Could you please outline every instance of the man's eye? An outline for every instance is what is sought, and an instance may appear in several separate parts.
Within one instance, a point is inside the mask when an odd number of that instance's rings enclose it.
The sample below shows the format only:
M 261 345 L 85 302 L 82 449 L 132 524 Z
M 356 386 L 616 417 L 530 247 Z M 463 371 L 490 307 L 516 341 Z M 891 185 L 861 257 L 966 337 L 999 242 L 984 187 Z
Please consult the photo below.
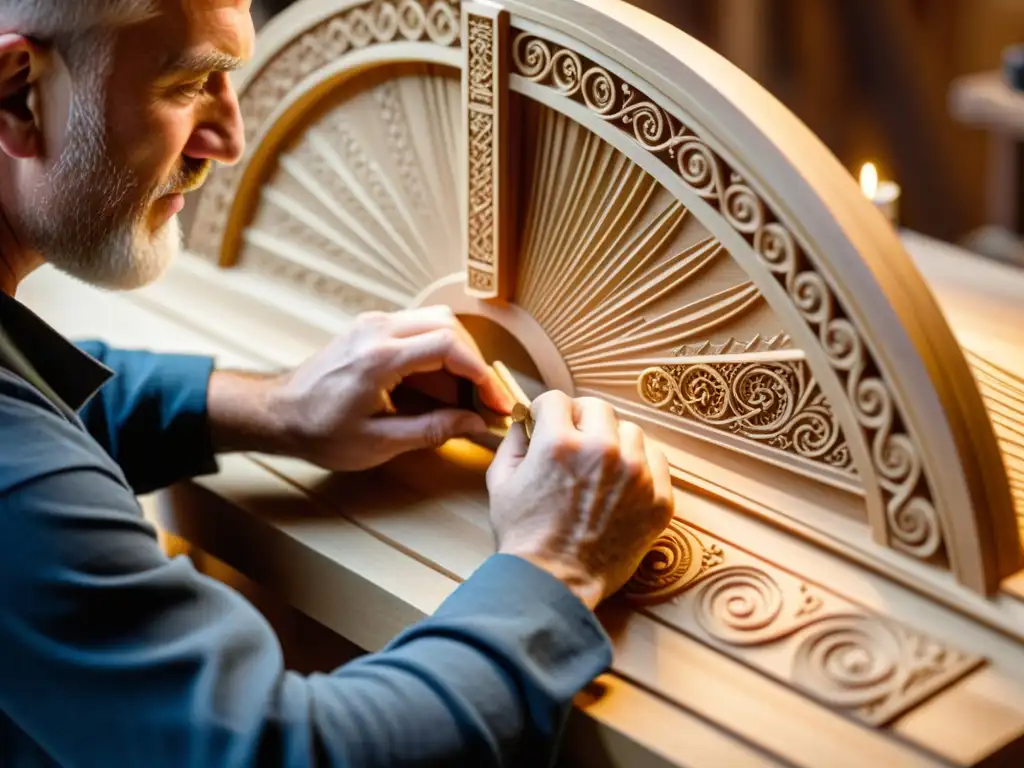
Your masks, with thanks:
M 206 85 L 206 80 L 197 82 L 193 82 L 181 85 L 177 90 L 178 95 L 190 100 L 197 98 L 203 93 Z

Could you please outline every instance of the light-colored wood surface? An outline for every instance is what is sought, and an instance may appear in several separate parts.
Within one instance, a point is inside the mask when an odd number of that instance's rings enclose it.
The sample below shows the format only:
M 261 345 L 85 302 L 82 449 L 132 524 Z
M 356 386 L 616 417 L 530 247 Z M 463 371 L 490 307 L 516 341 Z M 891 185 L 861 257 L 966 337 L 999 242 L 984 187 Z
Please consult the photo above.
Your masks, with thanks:
M 452 446 L 460 460 L 445 473 L 435 462 L 414 473 L 407 467 L 382 482 L 371 476 L 365 483 L 347 486 L 305 465 L 280 459 L 225 457 L 220 474 L 177 488 L 163 499 L 162 522 L 365 649 L 381 647 L 395 632 L 433 609 L 488 554 L 490 542 L 484 517 L 479 447 Z M 870 576 L 780 531 L 764 527 L 745 514 L 694 496 L 681 502 L 690 522 L 728 536 L 732 544 L 772 553 L 777 561 L 802 563 L 806 574 L 826 574 L 829 587 L 871 609 L 913 619 L 918 627 L 952 639 L 962 647 L 983 649 L 990 662 L 984 671 L 896 721 L 892 734 L 966 766 L 995 745 L 1020 736 L 1024 701 L 1020 700 L 1021 671 L 1014 670 L 1020 647 L 886 579 Z M 811 701 L 693 638 L 680 646 L 681 637 L 658 623 L 647 624 L 654 636 L 642 634 L 633 618 L 629 633 L 619 634 L 615 679 L 657 694 L 657 711 L 679 706 L 714 726 L 704 737 L 757 746 L 754 752 L 799 765 L 818 766 L 832 744 L 861 744 L 885 765 L 922 764 L 891 742 L 885 748 L 867 738 L 869 732 L 847 726 Z M 152 329 L 163 328 L 163 347 L 215 352 L 244 366 L 245 355 L 218 339 L 190 333 L 137 296 L 101 294 L 46 270 L 27 282 L 21 298 L 34 305 L 63 330 L 133 344 Z M 605 739 L 655 753 L 666 748 L 656 732 L 616 723 L 617 699 L 606 697 L 586 702 L 599 707 L 603 720 L 583 707 L 584 728 L 604 728 Z M 638 643 L 641 636 L 654 637 L 662 663 L 653 668 L 637 661 L 651 657 L 651 646 Z M 942 727 L 950 716 L 974 721 L 970 730 Z M 630 708 L 626 722 L 636 722 L 636 695 L 620 697 Z M 915 254 L 924 257 L 939 246 L 923 240 Z M 751 701 L 755 711 L 735 707 L 736 695 Z M 813 725 L 823 742 L 808 740 L 806 730 Z M 767 715 L 775 711 L 788 713 L 781 722 Z M 684 678 L 673 684 L 671 670 L 678 670 Z M 731 697 L 726 681 L 732 679 L 738 687 Z M 233 338 L 221 324 L 221 337 Z M 987 713 L 975 722 L 971 712 Z

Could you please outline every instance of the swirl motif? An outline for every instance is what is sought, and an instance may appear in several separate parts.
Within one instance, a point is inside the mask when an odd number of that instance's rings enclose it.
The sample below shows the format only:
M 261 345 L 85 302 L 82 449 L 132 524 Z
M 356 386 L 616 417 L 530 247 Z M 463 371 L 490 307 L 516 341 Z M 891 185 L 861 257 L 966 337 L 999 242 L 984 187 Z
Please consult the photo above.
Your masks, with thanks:
M 635 602 L 648 603 L 667 599 L 681 592 L 702 572 L 714 566 L 708 563 L 707 552 L 695 536 L 688 531 L 679 520 L 673 519 L 666 530 L 659 536 L 624 590 L 624 594 Z
M 643 371 L 637 381 L 637 391 L 645 403 L 683 417 L 794 453 L 803 458 L 823 463 L 853 475 L 852 461 L 837 420 L 802 362 L 715 363 L 712 356 L 708 362 L 652 367 Z
M 677 150 L 676 167 L 680 175 L 695 192 L 704 199 L 718 199 L 722 186 L 722 175 L 721 166 L 716 156 L 704 143 L 693 137 L 688 137 L 681 142 Z
M 779 617 L 783 604 L 782 590 L 777 582 L 763 570 L 746 566 L 736 566 L 721 570 L 707 578 L 700 590 L 697 600 L 697 619 L 702 628 L 714 637 L 735 645 L 749 645 L 764 642 L 766 637 L 759 630 L 767 629 Z
M 850 614 L 833 616 L 816 623 L 802 641 L 794 655 L 793 680 L 833 705 L 847 709 L 876 707 L 887 699 L 903 692 L 911 665 L 906 657 L 899 632 L 878 617 Z M 924 670 L 934 665 L 926 660 Z

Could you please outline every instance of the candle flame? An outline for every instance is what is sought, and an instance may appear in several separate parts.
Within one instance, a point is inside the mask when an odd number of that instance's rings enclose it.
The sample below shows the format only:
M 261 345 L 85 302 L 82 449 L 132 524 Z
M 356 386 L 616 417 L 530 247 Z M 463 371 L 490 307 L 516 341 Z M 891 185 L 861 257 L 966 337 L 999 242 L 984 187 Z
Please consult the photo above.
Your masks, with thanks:
M 863 165 L 860 172 L 860 185 L 863 192 L 868 198 L 874 198 L 877 192 L 879 182 L 877 169 L 873 163 L 869 162 Z

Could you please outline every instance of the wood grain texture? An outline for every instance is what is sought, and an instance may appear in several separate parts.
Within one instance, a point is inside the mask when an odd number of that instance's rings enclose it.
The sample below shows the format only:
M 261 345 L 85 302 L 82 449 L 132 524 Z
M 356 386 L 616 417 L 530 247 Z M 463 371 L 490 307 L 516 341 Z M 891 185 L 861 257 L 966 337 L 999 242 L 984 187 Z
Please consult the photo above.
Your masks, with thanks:
M 596 9 L 584 0 L 560 0 L 553 5 L 524 0 L 465 6 L 494 21 L 478 74 L 488 72 L 489 99 L 502 99 L 510 88 L 524 98 L 519 213 L 483 207 L 480 219 L 447 211 L 420 229 L 427 254 L 397 224 L 411 219 L 397 171 L 375 167 L 403 153 L 380 144 L 367 150 L 364 179 L 354 171 L 358 160 L 332 157 L 321 140 L 314 168 L 330 167 L 344 183 L 328 192 L 334 219 L 295 204 L 268 232 L 258 216 L 285 203 L 265 178 L 281 171 L 289 134 L 306 143 L 315 117 L 326 109 L 344 148 L 354 149 L 349 122 L 374 135 L 347 71 L 375 66 L 398 77 L 397 60 L 455 61 L 469 79 L 462 4 L 437 0 L 338 2 L 332 15 L 316 0 L 306 0 L 267 35 L 279 45 L 240 76 L 241 96 L 257 148 L 242 166 L 213 181 L 189 243 L 223 263 L 254 267 L 347 310 L 410 304 L 425 285 L 445 277 L 446 240 L 433 229 L 461 232 L 493 219 L 491 258 L 509 242 L 500 228 L 516 229 L 523 237 L 515 272 L 515 300 L 538 320 L 570 368 L 577 390 L 643 404 L 634 384 L 646 369 L 666 364 L 687 342 L 749 345 L 779 339 L 805 354 L 809 385 L 801 387 L 819 409 L 798 442 L 785 430 L 759 442 L 749 428 L 735 430 L 748 454 L 787 450 L 830 483 L 835 469 L 862 490 L 873 542 L 899 550 L 986 594 L 1022 564 L 1020 547 L 1006 540 L 1016 526 L 1002 463 L 983 459 L 999 452 L 975 385 L 956 345 L 937 342 L 952 335 L 925 291 L 908 291 L 915 278 L 897 241 L 845 172 L 815 143 L 816 162 L 787 154 L 797 134 L 805 148 L 813 143 L 753 82 L 681 34 L 612 2 Z M 470 160 L 468 143 L 434 141 L 418 159 L 422 168 L 459 168 Z M 736 261 L 747 280 L 715 285 L 708 266 L 691 300 L 681 282 L 705 263 Z M 410 119 L 411 135 L 457 135 L 468 122 L 428 110 Z M 492 191 L 509 184 L 500 168 L 512 138 L 499 130 L 486 141 L 497 163 L 488 165 Z M 776 387 L 758 386 L 759 418 L 788 398 Z M 714 420 L 675 419 L 675 426 L 716 440 Z M 436 101 L 428 76 L 403 105 Z M 665 56 L 664 42 L 670 38 L 693 57 Z M 308 232 L 277 236 L 305 215 Z M 747 332 L 721 338 L 728 326 L 745 323 Z M 479 284 L 485 298 L 494 299 L 503 291 Z M 778 322 L 753 322 L 761 307 Z M 747 97 L 738 115 L 730 101 L 742 93 Z M 681 253 L 668 242 L 691 236 Z M 469 111 L 467 78 L 459 109 Z M 634 382 L 612 393 L 627 373 Z M 357 181 L 357 202 L 346 201 Z M 766 108 L 763 122 L 749 119 Z M 715 259 L 716 248 L 732 259 Z
M 391 468 L 392 473 L 336 478 L 296 462 L 282 461 L 276 474 L 250 470 L 244 457 L 225 457 L 220 474 L 199 481 L 214 495 L 189 493 L 190 484 L 177 489 L 164 508 L 164 522 L 340 632 L 373 649 L 421 613 L 407 614 L 403 604 L 428 613 L 463 573 L 470 573 L 490 549 L 481 492 L 486 453 L 476 448 L 445 453 L 449 461 L 423 463 L 420 456 Z M 726 507 L 687 495 L 680 506 L 699 527 L 687 526 L 705 541 L 722 541 L 722 555 L 735 557 L 737 548 L 769 554 L 773 562 L 798 564 L 819 583 L 875 613 L 913 620 L 919 630 L 992 657 L 993 664 L 911 710 L 883 730 L 861 728 L 777 683 L 775 677 L 721 653 L 705 640 L 687 634 L 688 643 L 673 643 L 679 632 L 666 623 L 647 625 L 636 616 L 612 627 L 625 663 L 618 672 L 672 706 L 694 713 L 737 745 L 748 744 L 788 765 L 860 765 L 866 756 L 884 765 L 934 765 L 940 759 L 965 765 L 1013 736 L 1024 711 L 1017 645 L 997 638 L 981 622 L 958 617 L 940 605 L 807 544 Z M 109 325 L 85 288 L 67 279 L 46 282 L 25 297 L 64 308 L 69 329 L 81 327 L 72 309 L 78 307 L 92 319 L 91 332 L 118 341 L 132 330 L 170 323 L 154 303 L 134 295 L 116 300 L 134 308 L 131 318 L 109 315 Z M 980 710 L 986 712 L 986 727 L 950 729 L 943 723 L 964 721 Z M 677 755 L 676 765 L 715 765 L 715 755 Z M 178 325 L 180 335 L 163 341 L 171 349 L 181 342 L 196 351 L 188 325 Z M 644 749 L 663 755 L 667 744 L 647 732 Z M 168 294 L 168 309 L 196 292 L 181 283 L 181 292 Z M 211 329 L 203 350 L 214 351 L 224 327 Z M 239 329 L 259 327 L 254 315 L 241 314 Z M 644 711 L 633 711 L 624 732 L 633 733 Z M 611 714 L 603 721 L 612 740 L 620 739 Z M 616 711 L 615 693 L 605 700 L 607 714 Z M 925 752 L 899 745 L 906 738 Z M 289 354 L 283 341 L 276 351 Z

